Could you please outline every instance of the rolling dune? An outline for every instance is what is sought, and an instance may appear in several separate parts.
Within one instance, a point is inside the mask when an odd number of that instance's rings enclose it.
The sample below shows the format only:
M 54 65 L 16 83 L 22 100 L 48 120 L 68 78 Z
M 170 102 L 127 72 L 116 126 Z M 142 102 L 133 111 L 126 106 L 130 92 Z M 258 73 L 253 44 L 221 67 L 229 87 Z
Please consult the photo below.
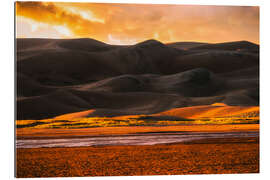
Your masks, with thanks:
M 259 112 L 259 107 L 257 106 L 231 106 L 216 104 L 213 105 L 197 106 L 196 106 L 181 108 L 171 109 L 171 110 L 159 113 L 161 115 L 177 116 L 178 117 L 190 118 L 192 119 L 206 117 L 206 118 L 225 117 L 240 116 L 245 114 L 254 113 L 257 115 Z
M 142 120 L 157 121 L 155 122 L 162 121 L 179 121 L 180 124 L 185 125 L 184 121 L 195 120 L 194 122 L 189 122 L 192 124 L 197 124 L 196 120 L 205 119 L 203 118 L 212 119 L 218 118 L 226 120 L 237 120 L 241 119 L 243 124 L 246 120 L 246 124 L 248 119 L 253 119 L 255 120 L 259 118 L 259 106 L 229 106 L 223 103 L 216 103 L 211 105 L 195 106 L 189 107 L 175 108 L 165 111 L 158 113 L 145 115 L 144 113 L 139 113 L 136 115 L 127 115 L 130 114 L 126 111 L 121 110 L 103 109 L 94 109 L 72 113 L 65 114 L 63 115 L 57 116 L 52 119 L 44 120 L 48 123 L 53 123 L 53 120 L 57 121 L 62 120 L 66 121 L 75 120 L 75 122 L 79 122 L 82 120 L 84 121 L 85 118 L 96 117 L 102 117 L 97 121 L 110 120 L 105 117 L 112 117 L 111 120 L 124 121 L 136 120 L 138 121 Z M 232 122 L 229 121 L 222 124 L 228 124 Z M 215 121 L 215 123 L 219 124 L 221 122 Z M 89 119 L 90 122 L 94 119 Z M 205 124 L 201 122 L 197 122 L 200 123 Z
M 259 46 L 250 42 L 246 41 L 237 41 L 233 42 L 218 43 L 214 44 L 205 44 L 191 48 L 194 49 L 199 49 L 216 50 L 228 50 L 233 51 L 237 50 L 238 51 L 243 51 L 241 50 L 247 51 L 258 52 L 259 50 Z
M 244 41 L 213 44 L 190 42 L 180 42 L 164 44 L 155 40 L 150 40 L 128 46 L 119 46 L 111 45 L 91 39 L 17 39 L 17 120 L 50 118 L 76 112 L 81 112 L 82 116 L 110 117 L 142 114 L 149 115 L 161 113 L 166 114 L 175 114 L 180 117 L 200 117 L 205 113 L 215 117 L 215 110 L 219 117 L 223 113 L 235 113 L 241 110 L 249 112 L 250 106 L 259 106 L 259 45 Z M 224 103 L 229 106 L 220 107 L 210 105 L 216 103 Z

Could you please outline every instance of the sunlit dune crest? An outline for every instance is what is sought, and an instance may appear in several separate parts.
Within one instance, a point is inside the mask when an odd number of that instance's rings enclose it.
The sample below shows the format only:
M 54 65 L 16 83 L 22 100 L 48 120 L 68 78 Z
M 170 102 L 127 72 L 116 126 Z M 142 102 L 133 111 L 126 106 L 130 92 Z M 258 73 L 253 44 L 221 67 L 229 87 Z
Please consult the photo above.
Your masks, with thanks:
M 85 111 L 72 113 L 67 114 L 58 116 L 53 119 L 71 119 L 85 117 L 90 114 L 94 112 L 96 110 L 89 110 Z
M 75 128 L 98 127 L 132 126 L 146 126 L 167 125 L 204 124 L 258 124 L 259 118 L 259 106 L 219 106 L 205 105 L 203 106 L 196 106 L 180 108 L 176 108 L 156 114 L 148 115 L 140 114 L 142 115 L 127 115 L 108 117 L 94 116 L 99 113 L 95 109 L 90 110 L 72 113 L 61 115 L 51 119 L 44 119 L 37 122 L 36 120 L 21 120 L 16 122 L 17 127 L 21 128 L 29 126 L 35 128 L 49 128 L 53 127 L 62 128 Z
M 257 106 L 229 106 L 225 104 L 221 103 L 215 103 L 215 105 L 210 105 L 194 106 L 190 107 L 176 108 L 166 111 L 160 113 L 154 114 L 154 116 L 161 115 L 177 116 L 178 117 L 191 119 L 193 118 L 210 117 L 208 118 L 215 117 L 227 117 L 239 115 L 246 113 L 253 112 L 259 112 L 259 107 Z M 55 117 L 54 119 L 69 119 L 71 120 L 77 118 L 82 118 L 90 116 L 91 114 L 95 112 L 95 111 L 96 110 L 93 109 L 85 111 L 70 113 L 66 114 Z M 130 115 L 116 116 L 116 118 L 126 119 L 135 118 L 139 118 L 142 116 L 147 116 L 142 114 L 143 115 Z
M 223 103 L 213 103 L 212 106 L 227 106 L 227 104 Z
M 179 108 L 174 109 L 160 113 L 160 114 L 165 115 L 177 116 L 181 117 L 190 118 L 197 118 L 206 117 L 210 118 L 221 117 L 227 117 L 241 115 L 247 113 L 251 113 L 253 112 L 258 114 L 259 112 L 259 106 L 220 106 L 207 105 L 203 106 L 195 106 L 191 107 Z

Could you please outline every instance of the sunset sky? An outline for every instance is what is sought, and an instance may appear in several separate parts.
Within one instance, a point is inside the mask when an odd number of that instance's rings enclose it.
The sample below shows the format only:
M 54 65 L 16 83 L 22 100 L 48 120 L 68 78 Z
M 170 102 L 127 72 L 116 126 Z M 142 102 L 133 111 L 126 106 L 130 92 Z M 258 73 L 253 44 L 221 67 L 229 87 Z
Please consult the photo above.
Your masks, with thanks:
M 180 41 L 217 42 L 221 42 L 245 40 L 259 44 L 259 7 L 245 6 L 210 6 L 188 5 L 166 5 L 112 4 L 90 3 L 67 3 L 59 2 L 55 3 L 39 2 L 16 2 L 16 34 L 17 38 L 93 38 L 111 44 L 134 44 L 149 39 L 155 39 L 166 43 Z

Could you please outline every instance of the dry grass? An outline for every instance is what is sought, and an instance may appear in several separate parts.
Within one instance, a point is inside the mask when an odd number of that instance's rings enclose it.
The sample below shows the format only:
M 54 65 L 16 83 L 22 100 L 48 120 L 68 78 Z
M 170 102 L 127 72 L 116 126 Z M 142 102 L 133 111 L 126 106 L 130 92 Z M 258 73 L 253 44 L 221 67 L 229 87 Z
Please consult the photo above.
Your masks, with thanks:
M 52 137 L 62 137 L 64 138 L 78 136 L 88 136 L 105 135 L 128 134 L 137 133 L 160 132 L 190 132 L 220 132 L 251 131 L 258 131 L 261 125 L 257 124 L 248 124 L 234 125 L 223 124 L 219 125 L 191 125 L 169 126 L 147 126 L 125 127 L 103 127 L 91 128 L 69 129 L 40 129 L 38 128 L 34 129 L 26 128 L 22 128 L 16 129 L 16 136 L 21 139 L 24 138 L 47 137 L 45 138 Z
M 232 141 L 228 140 L 223 143 L 219 142 L 208 142 L 197 144 L 153 145 L 155 146 L 117 146 L 95 147 L 65 148 L 47 148 L 25 149 L 17 149 L 17 177 L 55 177 L 78 176 L 109 176 L 154 175 L 200 174 L 235 173 L 259 173 L 259 147 L 258 140 L 253 140 L 235 139 Z
M 226 106 L 222 104 L 218 103 L 218 104 L 180 108 L 178 108 L 156 114 L 148 115 L 134 115 L 111 117 L 86 117 L 95 111 L 91 110 L 67 114 L 55 117 L 55 118 L 39 120 L 17 120 L 16 122 L 17 128 L 79 128 L 102 127 L 132 126 L 167 126 L 176 125 L 199 124 L 255 124 L 259 123 L 259 106 Z

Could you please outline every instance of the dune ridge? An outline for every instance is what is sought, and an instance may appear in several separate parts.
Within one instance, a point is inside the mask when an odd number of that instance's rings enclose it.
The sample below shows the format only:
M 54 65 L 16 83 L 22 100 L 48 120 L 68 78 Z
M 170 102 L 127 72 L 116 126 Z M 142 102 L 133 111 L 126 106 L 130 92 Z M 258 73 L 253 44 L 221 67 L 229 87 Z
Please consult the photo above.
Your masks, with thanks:
M 225 117 L 240 117 L 242 116 L 247 118 L 250 117 L 257 117 L 259 114 L 259 107 L 257 106 L 230 106 L 224 105 L 226 106 L 214 105 L 204 105 L 202 106 L 198 106 L 186 107 L 169 109 L 169 110 L 154 114 L 150 114 L 153 116 L 163 116 L 168 118 L 173 117 L 185 118 L 192 119 L 201 118 L 208 117 L 206 118 Z M 92 117 L 92 114 L 94 114 L 96 110 L 93 109 L 89 110 L 71 113 L 54 117 L 54 119 L 71 120 L 77 118 Z M 125 116 L 126 115 L 122 116 L 120 118 L 124 118 L 128 117 L 130 118 L 135 117 L 139 117 L 135 115 L 131 115 Z
M 212 116 L 220 115 L 218 112 L 240 112 L 241 108 L 245 111 L 252 111 L 249 107 L 259 107 L 259 45 L 244 41 L 212 44 L 191 42 L 180 42 L 165 44 L 155 40 L 149 40 L 128 46 L 119 46 L 111 45 L 92 39 L 85 38 L 81 39 L 17 39 L 17 120 L 51 118 L 70 113 L 79 112 L 88 116 L 109 117 L 144 114 L 149 115 L 173 112 L 187 118 L 187 110 L 205 112 Z M 223 107 L 213 106 L 214 103 L 223 103 L 227 105 Z M 198 113 L 195 117 L 201 117 Z

